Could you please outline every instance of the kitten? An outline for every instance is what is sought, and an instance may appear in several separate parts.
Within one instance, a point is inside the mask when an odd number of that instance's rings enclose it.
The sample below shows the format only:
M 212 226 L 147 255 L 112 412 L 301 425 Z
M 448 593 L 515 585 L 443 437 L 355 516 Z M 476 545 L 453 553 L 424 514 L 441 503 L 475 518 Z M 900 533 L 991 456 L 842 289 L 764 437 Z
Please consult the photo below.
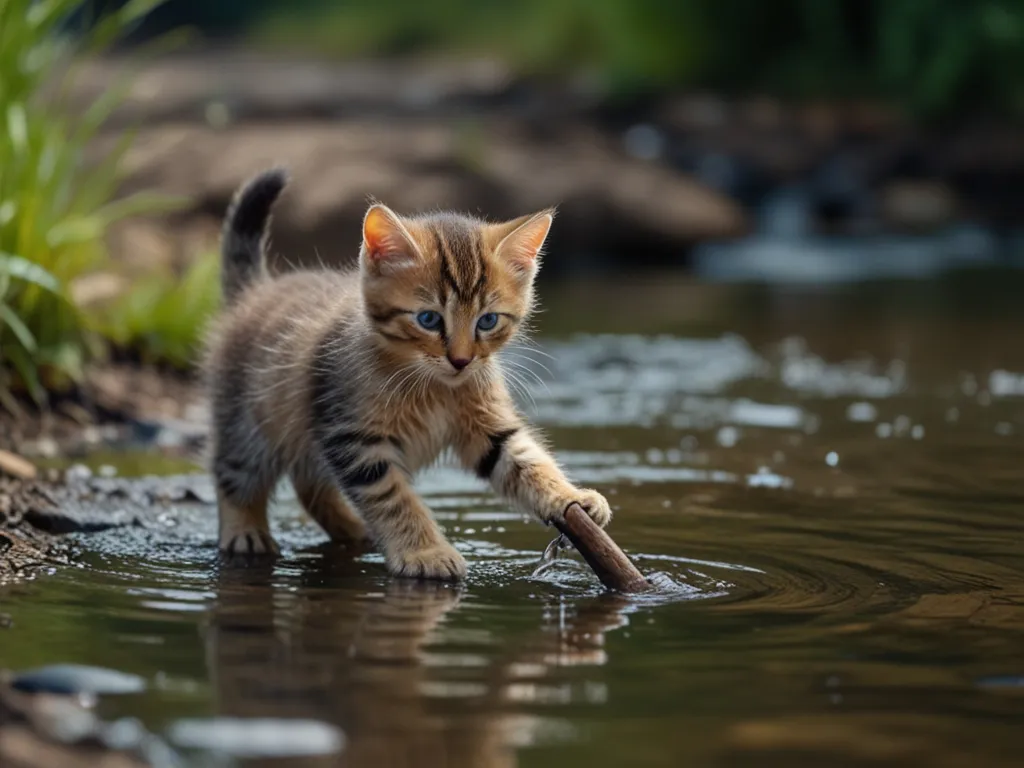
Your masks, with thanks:
M 597 491 L 575 488 L 516 411 L 495 355 L 521 331 L 534 304 L 533 285 L 541 249 L 554 218 L 551 210 L 495 225 L 449 212 L 402 218 L 383 205 L 373 204 L 365 215 L 358 270 L 301 270 L 270 277 L 264 263 L 270 210 L 287 183 L 283 170 L 261 173 L 241 188 L 224 220 L 222 284 L 226 308 L 211 334 L 205 368 L 211 392 L 214 426 L 212 467 L 218 491 L 220 549 L 229 554 L 276 553 L 267 518 L 267 502 L 279 477 L 287 472 L 304 507 L 334 541 L 353 542 L 369 538 L 383 550 L 389 572 L 399 576 L 458 580 L 467 573 L 464 558 L 447 542 L 428 509 L 412 488 L 412 475 L 448 449 L 517 509 L 549 524 L 576 501 L 603 527 L 612 515 L 607 501 Z

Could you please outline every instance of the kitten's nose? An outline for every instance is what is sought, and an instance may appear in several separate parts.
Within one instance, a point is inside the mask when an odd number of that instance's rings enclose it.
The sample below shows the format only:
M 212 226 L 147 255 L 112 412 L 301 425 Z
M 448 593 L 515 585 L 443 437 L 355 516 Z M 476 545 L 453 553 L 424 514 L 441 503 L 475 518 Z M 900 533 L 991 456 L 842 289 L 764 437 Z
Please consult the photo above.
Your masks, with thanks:
M 456 370 L 456 371 L 460 371 L 467 367 L 472 361 L 472 358 L 454 358 L 448 355 L 448 359 L 451 364 Z

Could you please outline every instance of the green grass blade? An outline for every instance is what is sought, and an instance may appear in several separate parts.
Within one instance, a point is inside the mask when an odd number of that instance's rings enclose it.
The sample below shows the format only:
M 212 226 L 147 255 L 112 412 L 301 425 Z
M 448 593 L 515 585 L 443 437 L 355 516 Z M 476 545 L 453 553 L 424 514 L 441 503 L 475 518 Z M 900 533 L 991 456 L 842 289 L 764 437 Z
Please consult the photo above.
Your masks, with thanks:
M 0 272 L 8 277 L 28 283 L 55 294 L 61 294 L 61 287 L 56 278 L 45 269 L 29 260 L 20 256 L 3 252 L 0 252 Z
M 29 329 L 13 310 L 6 304 L 0 302 L 0 317 L 15 336 L 28 353 L 33 354 L 36 352 L 37 348 L 35 337 Z

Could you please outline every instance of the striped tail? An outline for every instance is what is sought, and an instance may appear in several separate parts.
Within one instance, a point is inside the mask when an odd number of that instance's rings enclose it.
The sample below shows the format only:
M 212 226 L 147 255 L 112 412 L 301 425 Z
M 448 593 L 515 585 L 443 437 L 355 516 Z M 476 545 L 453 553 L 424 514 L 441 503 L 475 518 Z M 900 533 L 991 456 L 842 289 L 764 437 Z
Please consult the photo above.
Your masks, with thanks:
M 265 267 L 265 254 L 272 208 L 288 181 L 287 173 L 283 169 L 275 168 L 259 173 L 240 188 L 227 212 L 223 226 L 221 247 L 222 259 L 221 281 L 224 300 L 227 305 L 250 283 L 262 273 Z

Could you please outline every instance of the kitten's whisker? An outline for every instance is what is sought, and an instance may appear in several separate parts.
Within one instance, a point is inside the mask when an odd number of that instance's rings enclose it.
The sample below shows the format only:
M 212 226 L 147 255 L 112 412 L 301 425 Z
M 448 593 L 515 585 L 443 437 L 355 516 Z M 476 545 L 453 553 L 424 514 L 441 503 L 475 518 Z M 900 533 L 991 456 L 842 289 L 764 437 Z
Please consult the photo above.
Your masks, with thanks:
M 533 371 L 525 367 L 513 360 L 507 360 L 505 369 L 510 375 L 514 373 L 521 378 L 527 375 L 531 376 L 535 379 L 537 383 L 545 389 L 546 393 L 550 396 L 550 390 L 546 382 L 542 379 Z
M 550 376 L 553 376 L 552 371 L 543 363 L 518 352 L 514 351 L 507 351 L 502 353 L 518 360 L 524 360 L 532 365 L 540 368 Z M 525 370 L 528 370 L 536 375 L 537 375 L 533 370 L 525 366 L 523 366 Z
M 529 400 L 533 408 L 536 409 L 536 402 L 527 385 L 515 371 L 507 369 L 505 371 L 507 378 L 516 390 L 524 397 Z
M 531 351 L 553 360 L 557 359 L 553 355 L 541 348 L 537 342 L 528 337 L 524 337 L 520 340 L 517 340 L 517 344 L 521 344 L 526 347 Z
M 403 395 L 402 390 L 407 381 L 408 381 L 418 373 L 418 367 L 414 362 L 405 366 L 402 370 L 406 373 L 394 387 L 387 400 L 384 405 L 385 412 L 387 411 L 395 394 Z M 400 397 L 395 408 L 409 398 L 407 397 Z

